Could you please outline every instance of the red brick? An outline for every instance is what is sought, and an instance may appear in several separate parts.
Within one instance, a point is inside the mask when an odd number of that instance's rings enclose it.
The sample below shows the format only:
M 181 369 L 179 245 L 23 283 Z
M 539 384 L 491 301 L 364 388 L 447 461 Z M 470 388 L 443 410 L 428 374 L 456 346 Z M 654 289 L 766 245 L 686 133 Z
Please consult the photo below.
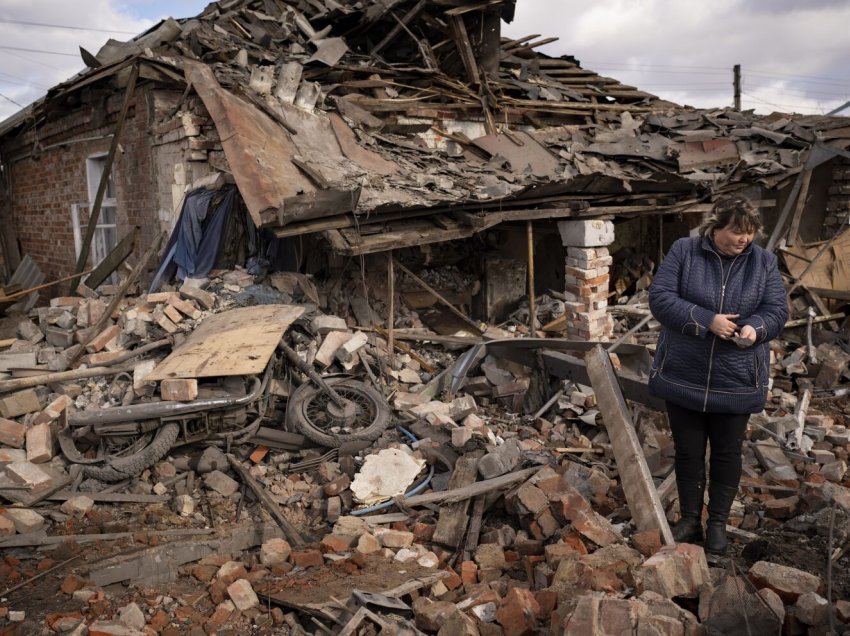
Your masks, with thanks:
M 296 566 L 304 568 L 319 567 L 323 565 L 323 558 L 321 553 L 317 550 L 305 550 L 303 551 L 293 551 L 290 557 L 292 561 Z

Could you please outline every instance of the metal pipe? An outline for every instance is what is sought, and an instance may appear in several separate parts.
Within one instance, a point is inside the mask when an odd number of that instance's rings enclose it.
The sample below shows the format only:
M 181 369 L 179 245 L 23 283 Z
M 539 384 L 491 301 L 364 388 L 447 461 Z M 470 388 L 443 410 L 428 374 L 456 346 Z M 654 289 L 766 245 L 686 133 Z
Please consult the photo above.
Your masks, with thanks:
M 251 391 L 247 395 L 240 397 L 214 398 L 189 402 L 165 401 L 127 406 L 115 407 L 94 411 L 72 413 L 68 417 L 68 427 L 77 427 L 139 421 L 201 412 L 219 408 L 237 407 L 249 404 L 259 397 L 263 388 L 263 384 L 258 377 L 252 377 L 253 386 Z

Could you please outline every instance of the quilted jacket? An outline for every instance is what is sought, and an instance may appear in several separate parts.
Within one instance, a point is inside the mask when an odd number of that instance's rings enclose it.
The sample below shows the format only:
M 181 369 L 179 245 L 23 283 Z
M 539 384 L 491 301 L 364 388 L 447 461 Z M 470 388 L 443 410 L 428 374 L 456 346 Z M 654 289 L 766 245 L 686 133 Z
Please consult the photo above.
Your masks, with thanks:
M 777 266 L 776 256 L 753 244 L 733 260 L 724 277 L 721 257 L 707 237 L 691 237 L 677 240 L 660 266 L 650 289 L 649 302 L 652 314 L 663 325 L 650 374 L 649 387 L 652 394 L 678 405 L 695 411 L 739 414 L 759 412 L 764 408 L 768 388 L 769 342 L 780 334 L 788 315 L 784 290 Z M 751 325 L 758 335 L 753 347 L 742 348 L 711 333 L 708 328 L 717 313 L 741 315 L 733 321 L 740 327 Z

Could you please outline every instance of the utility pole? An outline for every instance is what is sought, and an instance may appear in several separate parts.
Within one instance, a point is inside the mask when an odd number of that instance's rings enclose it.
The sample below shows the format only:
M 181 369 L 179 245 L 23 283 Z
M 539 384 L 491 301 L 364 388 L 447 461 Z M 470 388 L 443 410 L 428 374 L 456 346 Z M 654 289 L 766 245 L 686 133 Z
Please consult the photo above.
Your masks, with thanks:
M 741 111 L 741 64 L 737 64 L 733 66 L 733 81 L 734 99 L 733 106 L 736 111 Z

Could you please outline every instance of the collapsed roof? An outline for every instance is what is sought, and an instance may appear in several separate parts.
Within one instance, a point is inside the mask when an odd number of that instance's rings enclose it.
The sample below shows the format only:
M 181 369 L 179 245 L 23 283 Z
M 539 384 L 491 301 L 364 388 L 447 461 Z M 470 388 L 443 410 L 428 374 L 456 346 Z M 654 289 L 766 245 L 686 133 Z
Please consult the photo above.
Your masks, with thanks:
M 411 244 L 467 237 L 501 221 L 615 213 L 623 215 L 691 210 L 710 195 L 759 184 L 778 188 L 801 171 L 814 145 L 842 155 L 850 140 L 846 117 L 759 116 L 727 109 L 702 111 L 681 107 L 582 67 L 573 57 L 550 58 L 532 50 L 552 39 L 502 39 L 500 21 L 513 18 L 514 0 L 490 0 L 472 4 L 458 0 L 234 0 L 210 4 L 200 15 L 180 22 L 170 19 L 127 43 L 109 41 L 96 56 L 83 55 L 91 69 L 50 91 L 33 111 L 43 117 L 81 87 L 109 77 L 126 84 L 130 66 L 138 64 L 142 78 L 186 85 L 197 92 L 215 122 L 228 163 L 254 222 L 282 236 L 322 231 L 338 252 L 365 253 Z M 0 129 L 2 135 L 25 120 L 18 116 Z

